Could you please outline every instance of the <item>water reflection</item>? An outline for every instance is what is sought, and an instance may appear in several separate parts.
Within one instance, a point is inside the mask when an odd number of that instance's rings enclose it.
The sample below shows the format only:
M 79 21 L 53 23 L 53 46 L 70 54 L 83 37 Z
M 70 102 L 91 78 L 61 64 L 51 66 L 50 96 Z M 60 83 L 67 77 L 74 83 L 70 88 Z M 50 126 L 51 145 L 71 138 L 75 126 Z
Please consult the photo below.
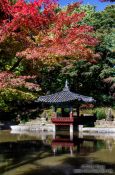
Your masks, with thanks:
M 54 138 L 53 133 L 43 132 L 23 132 L 17 133 L 6 131 L 0 131 L 0 175 L 28 175 L 49 174 L 53 175 L 64 174 L 81 174 L 84 172 L 78 173 L 76 169 L 83 168 L 83 166 L 89 165 L 93 167 L 93 165 L 99 166 L 103 165 L 105 169 L 110 169 L 114 172 L 115 162 L 115 139 L 114 135 L 108 135 L 104 134 L 100 135 L 96 135 L 80 134 L 76 133 L 73 137 L 73 139 L 70 138 L 70 136 L 64 133 L 57 133 Z

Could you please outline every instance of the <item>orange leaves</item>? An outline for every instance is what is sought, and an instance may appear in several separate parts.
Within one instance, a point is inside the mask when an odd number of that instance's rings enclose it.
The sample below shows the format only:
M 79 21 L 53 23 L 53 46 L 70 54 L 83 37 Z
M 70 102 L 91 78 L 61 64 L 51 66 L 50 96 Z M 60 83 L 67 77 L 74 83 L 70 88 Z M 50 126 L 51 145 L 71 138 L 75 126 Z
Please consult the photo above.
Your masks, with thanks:
M 40 86 L 34 83 L 30 82 L 27 81 L 37 78 L 34 76 L 17 76 L 14 74 L 10 72 L 6 71 L 2 72 L 0 72 L 0 89 L 7 88 L 11 88 L 9 87 L 15 88 L 20 87 L 24 87 L 31 90 L 37 90 L 41 89 L 38 87 Z
M 67 10 L 68 13 L 72 13 L 73 12 L 75 8 L 79 8 L 79 7 L 82 2 L 78 2 L 68 5 Z

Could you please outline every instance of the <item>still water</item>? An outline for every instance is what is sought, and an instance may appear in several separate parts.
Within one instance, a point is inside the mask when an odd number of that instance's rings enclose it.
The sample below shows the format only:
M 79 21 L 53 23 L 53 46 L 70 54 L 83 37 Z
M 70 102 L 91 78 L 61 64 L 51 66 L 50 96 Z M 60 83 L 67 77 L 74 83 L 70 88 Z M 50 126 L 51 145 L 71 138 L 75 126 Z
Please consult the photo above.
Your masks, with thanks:
M 68 137 L 70 136 L 65 133 L 58 133 L 55 138 L 52 133 L 42 132 L 43 133 L 37 132 L 13 133 L 10 131 L 0 131 L 0 175 L 66 175 L 91 174 L 89 175 L 96 174 L 110 174 L 115 175 L 115 135 L 108 135 L 104 134 L 98 135 L 91 135 L 75 134 L 73 139 Z

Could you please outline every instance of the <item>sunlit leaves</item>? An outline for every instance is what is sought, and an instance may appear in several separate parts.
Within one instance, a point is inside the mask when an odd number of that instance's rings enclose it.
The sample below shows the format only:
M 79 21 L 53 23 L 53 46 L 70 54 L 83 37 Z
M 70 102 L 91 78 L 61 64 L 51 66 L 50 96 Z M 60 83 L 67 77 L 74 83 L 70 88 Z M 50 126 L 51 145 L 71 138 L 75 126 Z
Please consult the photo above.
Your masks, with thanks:
M 14 37 L 17 40 L 21 40 L 26 45 L 26 49 L 21 52 L 17 52 L 17 56 L 32 60 L 33 58 L 37 63 L 41 62 L 43 63 L 50 64 L 48 63 L 54 64 L 57 62 L 63 62 L 64 58 L 67 57 L 71 59 L 76 61 L 81 59 L 88 60 L 93 60 L 97 59 L 100 55 L 95 55 L 95 52 L 91 48 L 95 46 L 98 43 L 96 38 L 94 38 L 93 33 L 93 28 L 87 25 L 79 25 L 79 22 L 83 19 L 85 15 L 83 12 L 79 13 L 72 13 L 75 7 L 79 9 L 80 3 L 76 3 L 69 5 L 65 11 L 60 11 L 56 12 L 55 10 L 58 6 L 57 2 L 51 1 L 34 1 L 31 3 L 27 3 L 23 0 L 18 0 L 15 4 L 11 6 L 11 14 L 12 18 L 11 21 L 4 21 L 4 25 L 1 25 L 1 43 L 6 38 L 10 36 Z

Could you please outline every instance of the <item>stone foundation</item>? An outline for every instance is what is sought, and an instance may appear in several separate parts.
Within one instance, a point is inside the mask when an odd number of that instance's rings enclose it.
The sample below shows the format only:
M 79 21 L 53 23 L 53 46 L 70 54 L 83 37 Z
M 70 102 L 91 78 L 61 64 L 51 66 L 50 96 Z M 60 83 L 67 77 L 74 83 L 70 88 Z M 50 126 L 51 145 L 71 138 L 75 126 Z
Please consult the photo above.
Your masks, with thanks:
M 95 125 L 95 127 L 104 128 L 115 128 L 115 120 L 111 121 L 108 121 L 104 119 L 102 120 L 96 120 Z

